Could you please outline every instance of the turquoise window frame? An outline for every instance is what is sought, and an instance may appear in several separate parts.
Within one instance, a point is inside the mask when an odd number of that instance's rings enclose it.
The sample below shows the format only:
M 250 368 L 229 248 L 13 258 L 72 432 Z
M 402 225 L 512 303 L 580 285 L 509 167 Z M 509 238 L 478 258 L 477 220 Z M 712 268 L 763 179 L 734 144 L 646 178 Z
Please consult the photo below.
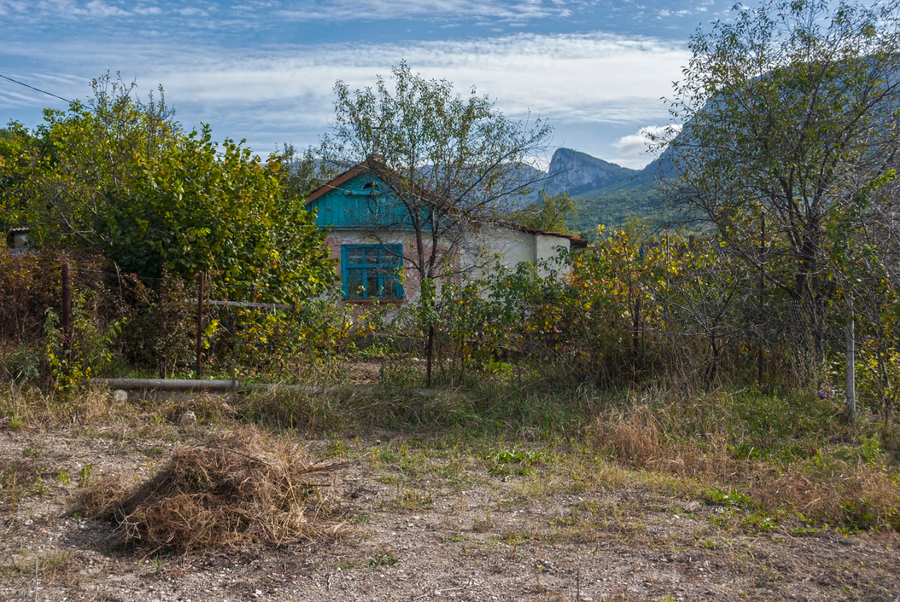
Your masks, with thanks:
M 398 300 L 403 298 L 403 290 L 400 271 L 402 267 L 402 244 L 342 244 L 341 250 L 342 290 L 344 300 L 365 300 L 369 299 Z M 371 289 L 373 286 L 378 288 L 373 296 Z

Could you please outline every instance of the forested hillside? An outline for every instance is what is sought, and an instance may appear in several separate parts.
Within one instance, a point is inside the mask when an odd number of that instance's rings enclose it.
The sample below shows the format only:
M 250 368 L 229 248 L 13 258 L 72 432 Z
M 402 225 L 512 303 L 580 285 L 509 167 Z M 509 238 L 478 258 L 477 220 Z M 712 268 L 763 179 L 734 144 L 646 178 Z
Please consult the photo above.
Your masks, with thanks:
M 629 169 L 571 149 L 561 148 L 554 153 L 549 170 L 550 179 L 544 189 L 551 194 L 568 193 L 576 202 L 577 212 L 568 219 L 569 228 L 589 240 L 595 238 L 597 225 L 605 225 L 608 231 L 620 228 L 631 218 L 646 219 L 660 224 L 670 217 L 664 206 L 656 184 L 656 162 L 652 163 L 642 170 Z

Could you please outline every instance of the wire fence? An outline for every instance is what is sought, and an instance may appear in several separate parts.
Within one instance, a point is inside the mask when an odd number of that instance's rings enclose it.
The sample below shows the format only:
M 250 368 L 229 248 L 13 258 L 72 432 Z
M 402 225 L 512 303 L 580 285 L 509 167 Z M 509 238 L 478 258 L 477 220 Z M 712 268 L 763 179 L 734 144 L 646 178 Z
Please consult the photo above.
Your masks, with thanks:
M 175 376 L 199 378 L 210 374 L 230 378 L 253 376 L 294 378 L 297 364 L 347 347 L 350 337 L 347 310 L 325 299 L 307 301 L 299 305 L 223 298 L 223 288 L 206 274 L 199 274 L 193 282 L 170 277 L 144 278 L 105 268 L 96 257 L 49 256 L 32 253 L 18 255 L 0 254 L 0 361 L 9 377 L 15 377 L 17 356 L 29 355 L 45 374 L 53 371 L 43 356 L 54 356 L 68 369 L 79 362 L 97 364 L 97 358 L 105 358 L 105 372 L 125 372 L 164 378 Z

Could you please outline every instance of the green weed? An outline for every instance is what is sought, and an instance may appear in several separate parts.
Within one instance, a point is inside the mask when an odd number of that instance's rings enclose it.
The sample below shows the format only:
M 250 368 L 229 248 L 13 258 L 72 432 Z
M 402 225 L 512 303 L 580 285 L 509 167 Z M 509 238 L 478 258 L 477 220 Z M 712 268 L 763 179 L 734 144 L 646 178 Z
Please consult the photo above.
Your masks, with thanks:
M 750 496 L 737 492 L 727 492 L 722 490 L 717 487 L 703 490 L 702 494 L 709 503 L 729 507 L 740 507 L 749 509 L 759 506 L 759 503 Z
M 91 478 L 93 467 L 91 464 L 86 464 L 80 469 L 79 476 L 78 487 L 85 487 L 89 482 Z
M 393 556 L 393 552 L 389 550 L 389 552 L 377 554 L 370 559 L 369 565 L 373 567 L 386 566 L 394 566 L 400 563 L 400 560 Z

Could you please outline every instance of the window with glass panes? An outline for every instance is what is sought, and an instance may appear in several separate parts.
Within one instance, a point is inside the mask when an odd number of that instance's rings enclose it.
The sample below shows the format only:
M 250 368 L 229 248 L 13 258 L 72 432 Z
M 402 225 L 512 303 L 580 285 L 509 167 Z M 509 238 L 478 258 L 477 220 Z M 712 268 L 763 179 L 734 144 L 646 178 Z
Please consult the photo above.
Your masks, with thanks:
M 345 244 L 342 248 L 341 262 L 344 299 L 395 299 L 402 298 L 403 292 L 400 276 L 400 270 L 402 266 L 402 245 L 377 245 Z

